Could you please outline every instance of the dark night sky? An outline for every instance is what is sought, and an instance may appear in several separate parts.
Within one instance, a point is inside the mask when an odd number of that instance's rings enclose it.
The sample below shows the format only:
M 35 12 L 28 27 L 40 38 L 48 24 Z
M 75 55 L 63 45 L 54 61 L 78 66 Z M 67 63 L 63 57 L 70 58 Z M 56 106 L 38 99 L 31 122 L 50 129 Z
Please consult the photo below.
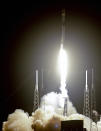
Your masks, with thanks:
M 70 98 L 74 105 L 77 109 L 79 113 L 82 113 L 83 103 L 83 92 L 85 84 L 85 69 L 88 68 L 88 79 L 89 89 L 91 86 L 91 68 L 94 67 L 94 84 L 96 92 L 96 97 L 97 111 L 101 114 L 101 79 L 101 68 L 100 70 L 101 62 L 101 9 L 99 4 L 61 4 L 48 5 L 40 4 L 32 4 L 25 3 L 24 5 L 19 3 L 13 3 L 13 5 L 9 4 L 4 4 L 2 12 L 3 16 L 2 21 L 3 34 L 2 55 L 3 60 L 1 69 L 2 83 L 0 89 L 0 101 L 1 105 L 0 110 L 0 120 L 1 122 L 7 119 L 8 114 L 13 112 L 17 108 L 23 109 L 31 114 L 33 105 L 33 96 L 35 81 L 35 69 L 39 69 L 39 86 L 41 89 L 41 69 L 44 68 L 44 87 L 47 88 L 47 92 L 55 91 L 59 92 L 59 75 L 57 72 L 57 57 L 60 46 L 61 34 L 61 10 L 64 6 L 66 10 L 66 35 L 65 42 L 64 46 L 68 54 L 69 58 L 69 71 L 67 79 L 68 83 L 69 93 Z

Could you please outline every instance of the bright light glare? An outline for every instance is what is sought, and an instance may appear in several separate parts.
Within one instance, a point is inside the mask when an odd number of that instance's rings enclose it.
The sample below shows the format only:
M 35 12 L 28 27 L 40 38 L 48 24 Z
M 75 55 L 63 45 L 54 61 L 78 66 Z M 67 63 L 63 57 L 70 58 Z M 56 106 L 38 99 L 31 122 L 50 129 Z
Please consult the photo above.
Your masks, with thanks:
M 66 97 L 67 96 L 67 92 L 65 88 L 66 87 L 66 83 L 67 69 L 67 55 L 64 49 L 63 48 L 63 44 L 61 44 L 59 55 L 59 60 L 58 58 L 59 62 L 58 65 L 59 63 L 59 68 L 61 83 L 60 81 L 61 87 L 61 89 L 63 97 Z

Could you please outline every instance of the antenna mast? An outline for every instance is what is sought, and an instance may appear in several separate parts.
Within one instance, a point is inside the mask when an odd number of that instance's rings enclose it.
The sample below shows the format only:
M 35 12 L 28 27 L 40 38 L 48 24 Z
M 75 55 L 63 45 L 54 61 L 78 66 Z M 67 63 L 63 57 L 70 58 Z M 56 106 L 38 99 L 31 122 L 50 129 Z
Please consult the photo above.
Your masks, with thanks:
M 94 110 L 96 112 L 96 103 L 95 94 L 94 81 L 94 71 L 92 67 L 92 78 L 91 91 L 91 118 L 95 123 L 97 120 L 96 113 L 94 113 Z
M 89 90 L 87 80 L 87 69 L 86 71 L 86 82 L 84 92 L 84 101 L 83 114 L 88 117 L 90 117 L 90 113 L 89 100 Z

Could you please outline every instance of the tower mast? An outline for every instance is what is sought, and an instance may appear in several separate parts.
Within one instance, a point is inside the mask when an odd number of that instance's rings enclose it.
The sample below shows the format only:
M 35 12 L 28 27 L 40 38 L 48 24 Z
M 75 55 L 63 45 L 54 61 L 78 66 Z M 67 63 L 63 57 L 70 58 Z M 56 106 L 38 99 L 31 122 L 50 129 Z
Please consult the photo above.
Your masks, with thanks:
M 96 122 L 97 121 L 96 114 L 95 116 L 96 113 L 94 115 L 94 110 L 96 112 L 96 105 L 95 94 L 94 81 L 94 71 L 92 67 L 92 78 L 91 91 L 91 119 Z
M 33 110 L 34 111 L 39 108 L 39 96 L 38 83 L 38 70 L 36 70 L 36 81 L 34 93 L 34 97 Z
M 89 90 L 87 80 L 87 69 L 86 71 L 86 82 L 84 92 L 84 101 L 83 114 L 88 117 L 90 117 L 90 112 L 89 99 Z

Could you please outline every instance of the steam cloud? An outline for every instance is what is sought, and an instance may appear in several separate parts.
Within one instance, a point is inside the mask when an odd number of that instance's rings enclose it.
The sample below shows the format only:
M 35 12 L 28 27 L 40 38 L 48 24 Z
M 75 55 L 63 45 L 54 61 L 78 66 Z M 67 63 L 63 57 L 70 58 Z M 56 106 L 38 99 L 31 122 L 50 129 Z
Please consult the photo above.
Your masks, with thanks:
M 65 118 L 62 114 L 63 109 L 63 105 L 61 105 L 61 94 L 56 94 L 58 93 L 51 92 L 43 97 L 41 103 L 41 107 L 34 112 L 33 111 L 32 116 L 30 116 L 22 110 L 18 109 L 15 110 L 15 112 L 9 115 L 7 121 L 5 122 L 3 122 L 2 131 L 60 131 L 61 129 L 61 121 L 64 120 L 84 120 L 84 127 L 87 128 L 88 131 L 90 131 L 90 126 L 91 120 L 88 118 L 82 115 L 77 113 L 75 108 L 73 107 L 72 103 L 71 103 L 68 98 L 68 116 L 66 117 Z M 92 124 L 92 131 L 97 131 L 97 126 L 93 121 Z M 98 131 L 101 131 L 101 125 L 99 121 Z
M 31 123 L 32 125 L 31 120 L 29 116 L 27 112 L 26 114 L 23 110 L 17 109 L 16 109 L 14 113 L 10 114 L 8 117 L 8 121 L 3 123 L 3 127 L 2 130 L 5 131 L 32 131 L 31 125 Z
M 63 115 L 64 105 L 64 99 L 62 95 L 63 94 L 59 94 L 52 92 L 50 93 L 49 93 L 42 98 L 41 104 L 41 108 L 45 110 L 46 111 L 52 112 L 56 113 L 60 115 Z M 70 101 L 68 96 L 67 95 L 68 99 L 67 104 L 68 109 L 67 107 L 68 116 L 72 114 L 76 114 L 77 112 L 74 106 L 73 106 L 71 101 Z

